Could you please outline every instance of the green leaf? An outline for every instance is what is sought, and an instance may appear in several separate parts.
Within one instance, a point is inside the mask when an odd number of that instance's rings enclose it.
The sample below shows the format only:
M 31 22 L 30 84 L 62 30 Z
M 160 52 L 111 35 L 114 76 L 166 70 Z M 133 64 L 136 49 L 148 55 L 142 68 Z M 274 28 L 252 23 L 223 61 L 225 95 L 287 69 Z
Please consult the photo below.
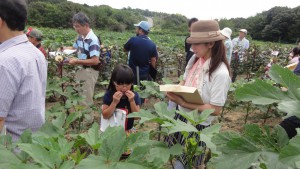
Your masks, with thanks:
M 236 88 L 235 97 L 238 101 L 251 101 L 255 104 L 262 105 L 266 105 L 279 102 L 282 100 L 287 99 L 287 95 L 283 93 L 280 89 L 273 86 L 259 79 L 257 79 L 252 83 L 243 85 L 243 86 L 237 89 Z
M 149 141 L 150 134 L 148 133 L 150 132 L 136 132 L 138 133 L 133 133 L 126 137 L 126 141 L 125 143 L 126 147 L 132 148 L 132 149 L 138 146 L 142 146 L 152 144 Z M 147 144 L 148 143 L 150 144 Z
M 149 121 L 154 119 L 158 117 L 154 115 L 150 112 L 151 111 L 141 109 L 141 111 L 139 112 L 130 113 L 128 116 L 128 118 L 139 117 L 141 118 L 140 123 L 144 123 L 145 121 Z
M 155 103 L 154 106 L 156 113 L 161 117 L 173 118 L 175 114 L 175 110 L 174 109 L 169 111 L 168 108 L 167 104 L 163 102 L 157 102 L 159 103 Z
M 288 144 L 289 140 L 289 138 L 284 128 L 279 125 L 277 125 L 274 127 L 275 135 L 276 133 L 277 143 L 280 148 L 282 148 Z
M 74 161 L 66 161 L 57 169 L 73 169 L 75 165 Z
M 178 155 L 182 154 L 183 150 L 183 149 L 182 145 L 178 144 L 176 144 L 172 146 L 169 151 L 170 153 L 170 155 Z
M 300 117 L 300 100 L 296 100 L 292 101 L 283 101 L 278 104 L 278 108 L 280 111 L 287 112 L 288 114 L 288 116 L 292 116 L 294 115 L 298 117 L 299 119 Z
M 298 89 L 300 88 L 300 78 L 291 71 L 288 69 L 287 69 L 275 64 L 273 64 L 270 70 L 269 75 L 275 82 L 280 84 L 287 88 L 289 96 L 294 99 L 300 100 L 300 93 Z
M 297 135 L 290 140 L 289 144 L 284 147 L 281 151 L 279 157 L 281 162 L 290 166 L 293 168 L 299 168 L 300 166 L 300 134 L 300 130 L 298 127 L 297 130 Z
M 200 136 L 200 140 L 205 142 L 206 143 L 206 147 L 207 147 L 213 152 L 211 153 L 219 154 L 219 153 L 216 148 L 216 145 L 212 142 L 212 138 L 217 132 L 218 134 L 221 127 L 221 124 L 215 124 L 215 125 L 208 127 L 202 130 Z
M 58 128 L 63 128 L 63 126 L 65 122 L 66 114 L 62 112 L 60 114 L 56 119 L 52 120 L 53 125 L 57 127 Z
M 101 143 L 100 144 L 100 140 L 99 125 L 96 123 L 94 123 L 90 129 L 89 128 L 88 133 L 80 134 L 81 137 L 85 138 L 85 139 L 90 146 L 93 147 L 94 150 L 99 148 Z
M 74 142 L 73 141 L 69 142 L 63 137 L 59 137 L 58 139 L 59 151 L 60 156 L 62 159 L 66 159 L 72 150 L 72 148 L 74 144 Z
M 160 117 L 164 117 L 165 115 L 169 117 L 172 116 L 174 116 L 174 112 L 176 111 L 173 111 L 173 113 L 170 113 L 168 110 L 168 105 L 164 102 L 159 102 L 154 104 L 155 111 L 158 115 Z
M 64 130 L 55 126 L 51 123 L 46 121 L 45 123 L 37 132 L 33 133 L 33 135 L 34 137 L 41 136 L 49 138 L 50 137 L 59 137 L 57 136 L 62 135 L 64 134 Z
M 279 162 L 279 155 L 278 153 L 270 152 L 262 152 L 260 160 L 260 162 L 266 165 L 267 169 L 288 169 L 289 167 L 281 162 L 280 160 Z
M 13 153 L 8 150 L 2 145 L 0 145 L 0 165 L 15 163 L 21 163 L 21 162 Z
M 105 138 L 104 140 L 103 138 L 102 145 L 100 148 L 100 152 L 101 156 L 108 161 L 118 161 L 121 156 L 124 151 L 125 153 L 125 141 L 126 135 L 123 127 L 119 126 L 117 127 L 108 127 L 105 131 L 105 132 L 101 134 L 101 138 L 103 134 Z
M 74 168 L 77 169 L 101 169 L 99 168 L 104 169 L 113 169 L 113 163 L 115 166 L 114 162 L 107 160 L 106 160 L 103 158 L 104 157 L 91 155 L 85 159 L 84 159 Z
M 25 130 L 22 134 L 20 138 L 17 142 L 18 143 L 32 143 L 32 134 L 31 129 L 26 129 L 28 130 Z M 29 159 L 29 155 L 26 153 L 22 151 L 21 152 L 21 153 L 16 154 L 22 162 L 23 161 L 27 161 Z
M 19 148 L 23 151 L 24 151 L 30 155 L 34 160 L 35 161 L 40 164 L 49 168 L 55 168 L 55 161 L 53 161 L 51 157 L 49 152 L 42 147 L 43 146 L 32 144 L 28 144 L 20 143 L 22 144 L 18 144 Z
M 81 115 L 74 112 L 75 113 L 71 113 L 67 118 L 65 124 L 65 128 L 68 128 L 70 124 L 81 116 Z
M 75 168 L 76 169 L 114 169 L 151 169 L 147 167 L 146 167 L 142 165 L 128 162 L 116 162 L 109 160 L 106 159 L 100 156 L 98 156 L 90 155 L 89 157 L 81 161 Z
M 223 155 L 219 157 L 216 158 L 212 158 L 207 165 L 215 169 L 246 169 L 250 168 L 252 163 L 255 162 L 257 162 L 259 157 L 261 153 L 260 152 L 256 152 L 248 153 L 250 152 L 247 152 L 243 153 L 236 153 Z
M 241 136 L 237 133 L 232 131 L 225 131 L 227 132 L 223 132 L 218 134 L 214 136 L 212 140 L 213 142 L 214 143 L 218 145 L 226 145 L 228 142 L 234 138 L 238 138 Z
M 95 95 L 94 94 L 94 99 L 102 98 L 104 96 L 105 92 L 101 92 L 99 93 Z
M 170 127 L 168 133 L 169 134 L 175 133 L 178 132 L 183 132 L 181 131 L 188 132 L 199 132 L 196 127 L 195 127 L 192 125 L 188 123 L 183 122 L 180 120 L 173 120 L 173 126 Z

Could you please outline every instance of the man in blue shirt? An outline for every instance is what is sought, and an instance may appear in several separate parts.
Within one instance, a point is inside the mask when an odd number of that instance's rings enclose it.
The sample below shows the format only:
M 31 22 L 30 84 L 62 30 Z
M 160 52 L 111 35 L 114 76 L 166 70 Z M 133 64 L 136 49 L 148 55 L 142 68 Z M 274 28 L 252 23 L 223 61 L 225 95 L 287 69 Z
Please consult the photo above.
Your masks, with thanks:
M 147 36 L 150 30 L 150 26 L 148 22 L 144 21 L 139 22 L 141 23 L 135 24 L 133 25 L 136 26 L 136 35 L 138 36 L 131 37 L 124 46 L 124 51 L 129 52 L 130 52 L 129 57 L 129 61 L 128 63 L 132 70 L 133 70 L 135 77 L 134 84 L 139 84 L 139 81 L 146 80 L 151 80 L 151 78 L 149 74 L 150 67 L 151 65 L 154 69 L 156 67 L 156 63 L 158 55 L 157 49 L 156 46 L 148 36 Z

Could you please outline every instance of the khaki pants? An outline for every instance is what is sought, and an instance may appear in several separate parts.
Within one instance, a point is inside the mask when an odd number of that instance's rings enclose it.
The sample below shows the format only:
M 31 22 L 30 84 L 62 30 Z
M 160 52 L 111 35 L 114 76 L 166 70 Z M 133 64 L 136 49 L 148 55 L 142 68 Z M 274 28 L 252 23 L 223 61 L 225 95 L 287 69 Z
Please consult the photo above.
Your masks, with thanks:
M 75 76 L 76 80 L 80 81 L 84 81 L 82 86 L 81 88 L 80 95 L 82 95 L 86 97 L 84 101 L 80 102 L 80 104 L 85 106 L 88 107 L 89 107 L 89 105 L 93 104 L 93 100 L 95 85 L 97 81 L 99 75 L 99 71 L 97 71 L 92 68 L 83 68 L 77 71 Z

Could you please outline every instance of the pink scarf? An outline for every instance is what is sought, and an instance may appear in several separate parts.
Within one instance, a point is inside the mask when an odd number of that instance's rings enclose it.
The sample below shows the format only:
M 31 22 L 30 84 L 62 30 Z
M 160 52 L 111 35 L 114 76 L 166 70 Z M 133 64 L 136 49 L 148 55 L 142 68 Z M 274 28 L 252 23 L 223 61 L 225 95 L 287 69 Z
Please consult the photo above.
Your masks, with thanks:
M 200 57 L 192 67 L 188 73 L 187 77 L 185 81 L 185 84 L 183 85 L 191 87 L 196 87 L 197 89 L 199 77 L 203 74 L 202 73 L 203 66 L 205 62 L 205 61 L 201 56 L 201 59 Z

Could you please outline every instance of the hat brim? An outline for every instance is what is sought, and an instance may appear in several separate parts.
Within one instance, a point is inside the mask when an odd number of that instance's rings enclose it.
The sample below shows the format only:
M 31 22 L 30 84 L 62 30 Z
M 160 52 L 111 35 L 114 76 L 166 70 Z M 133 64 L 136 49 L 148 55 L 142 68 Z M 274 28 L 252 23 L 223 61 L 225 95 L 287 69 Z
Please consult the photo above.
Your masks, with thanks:
M 221 34 L 226 37 L 230 39 L 230 35 L 226 32 L 225 31 L 221 31 Z
M 225 40 L 225 36 L 221 35 L 219 35 L 215 37 L 214 37 L 198 38 L 200 37 L 191 37 L 187 38 L 187 43 L 191 44 L 202 43 L 213 42 L 221 40 Z

